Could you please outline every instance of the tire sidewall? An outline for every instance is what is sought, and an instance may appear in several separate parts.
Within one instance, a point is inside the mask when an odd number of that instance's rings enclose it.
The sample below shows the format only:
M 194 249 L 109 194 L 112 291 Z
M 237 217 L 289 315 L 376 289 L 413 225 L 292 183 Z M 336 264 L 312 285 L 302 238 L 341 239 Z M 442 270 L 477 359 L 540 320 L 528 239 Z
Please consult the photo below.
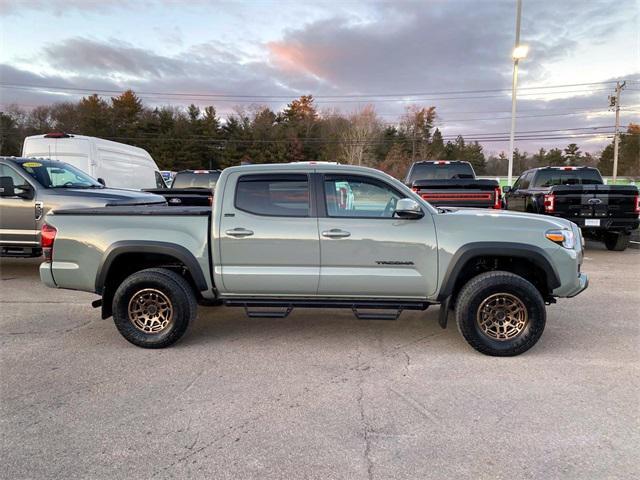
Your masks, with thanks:
M 182 336 L 187 328 L 191 317 L 189 303 L 181 286 L 169 275 L 163 275 L 158 272 L 147 272 L 143 271 L 134 274 L 127 278 L 117 290 L 113 300 L 113 312 L 114 322 L 119 332 L 130 342 L 136 345 L 149 348 L 158 348 L 170 345 Z M 173 312 L 172 323 L 164 330 L 157 333 L 146 333 L 136 328 L 129 319 L 128 312 L 128 306 L 131 299 L 137 292 L 149 288 L 158 290 L 168 297 L 172 304 Z

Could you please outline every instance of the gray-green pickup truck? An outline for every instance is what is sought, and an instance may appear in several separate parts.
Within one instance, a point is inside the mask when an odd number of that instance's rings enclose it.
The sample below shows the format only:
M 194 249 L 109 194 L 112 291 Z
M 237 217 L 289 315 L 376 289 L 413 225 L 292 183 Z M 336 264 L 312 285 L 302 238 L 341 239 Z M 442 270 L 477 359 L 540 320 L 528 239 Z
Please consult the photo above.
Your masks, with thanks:
M 401 182 L 375 169 L 331 164 L 299 163 L 243 166 L 225 169 L 217 183 L 214 207 L 125 206 L 54 211 L 47 216 L 41 240 L 47 259 L 40 267 L 41 280 L 48 286 L 94 292 L 102 297 L 92 304 L 102 308 L 102 318 L 113 316 L 117 329 L 130 343 L 147 348 L 167 347 L 180 339 L 196 316 L 197 304 L 239 306 L 251 317 L 286 317 L 295 307 L 350 308 L 359 319 L 395 320 L 403 310 L 421 310 L 440 303 L 439 323 L 445 328 L 449 311 L 454 309 L 459 330 L 472 347 L 485 354 L 510 357 L 530 349 L 541 336 L 546 322 L 545 304 L 553 303 L 556 297 L 574 297 L 588 286 L 587 276 L 579 271 L 583 258 L 582 235 L 576 225 L 562 218 L 480 209 L 434 208 Z

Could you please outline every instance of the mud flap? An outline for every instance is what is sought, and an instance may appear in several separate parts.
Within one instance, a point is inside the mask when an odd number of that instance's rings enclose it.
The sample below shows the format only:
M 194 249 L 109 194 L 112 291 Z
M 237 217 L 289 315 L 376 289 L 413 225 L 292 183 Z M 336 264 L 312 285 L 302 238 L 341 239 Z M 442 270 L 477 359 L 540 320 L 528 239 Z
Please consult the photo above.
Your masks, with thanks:
M 451 301 L 452 297 L 448 295 L 440 305 L 439 319 L 438 322 L 441 328 L 445 329 L 447 326 L 448 315 L 451 308 Z

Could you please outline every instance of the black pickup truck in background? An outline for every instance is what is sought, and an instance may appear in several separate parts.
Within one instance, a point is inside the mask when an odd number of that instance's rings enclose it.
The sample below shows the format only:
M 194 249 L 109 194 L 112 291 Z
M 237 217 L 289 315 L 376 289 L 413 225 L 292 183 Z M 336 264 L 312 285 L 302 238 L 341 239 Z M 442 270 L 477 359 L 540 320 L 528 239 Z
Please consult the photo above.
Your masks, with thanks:
M 423 198 L 435 206 L 472 207 L 502 209 L 502 197 L 499 183 L 494 180 L 485 180 L 477 179 L 471 163 L 464 161 L 441 161 L 419 161 L 412 164 L 406 176 L 405 183 L 409 186 Z
M 211 206 L 213 203 L 213 196 L 215 187 L 222 170 L 184 170 L 179 172 L 174 176 L 171 188 L 161 189 L 147 189 L 146 192 L 162 195 L 170 206 Z
M 598 169 L 587 167 L 543 167 L 524 171 L 512 187 L 504 187 L 506 209 L 561 217 L 570 220 L 579 226 L 585 236 L 605 243 L 608 250 L 624 251 L 629 243 L 631 231 L 638 228 L 640 209 L 638 187 L 630 185 L 605 185 Z

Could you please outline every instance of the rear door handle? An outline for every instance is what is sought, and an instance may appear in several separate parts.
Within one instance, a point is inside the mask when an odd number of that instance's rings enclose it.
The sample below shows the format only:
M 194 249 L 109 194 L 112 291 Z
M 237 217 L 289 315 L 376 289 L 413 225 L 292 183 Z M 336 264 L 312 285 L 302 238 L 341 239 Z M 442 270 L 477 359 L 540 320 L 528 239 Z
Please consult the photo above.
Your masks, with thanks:
M 333 229 L 325 231 L 322 232 L 322 236 L 329 238 L 345 238 L 351 236 L 350 232 L 345 231 L 340 229 Z
M 234 229 L 226 230 L 225 233 L 226 235 L 239 238 L 250 236 L 254 234 L 254 232 L 250 230 L 243 228 L 239 227 Z

